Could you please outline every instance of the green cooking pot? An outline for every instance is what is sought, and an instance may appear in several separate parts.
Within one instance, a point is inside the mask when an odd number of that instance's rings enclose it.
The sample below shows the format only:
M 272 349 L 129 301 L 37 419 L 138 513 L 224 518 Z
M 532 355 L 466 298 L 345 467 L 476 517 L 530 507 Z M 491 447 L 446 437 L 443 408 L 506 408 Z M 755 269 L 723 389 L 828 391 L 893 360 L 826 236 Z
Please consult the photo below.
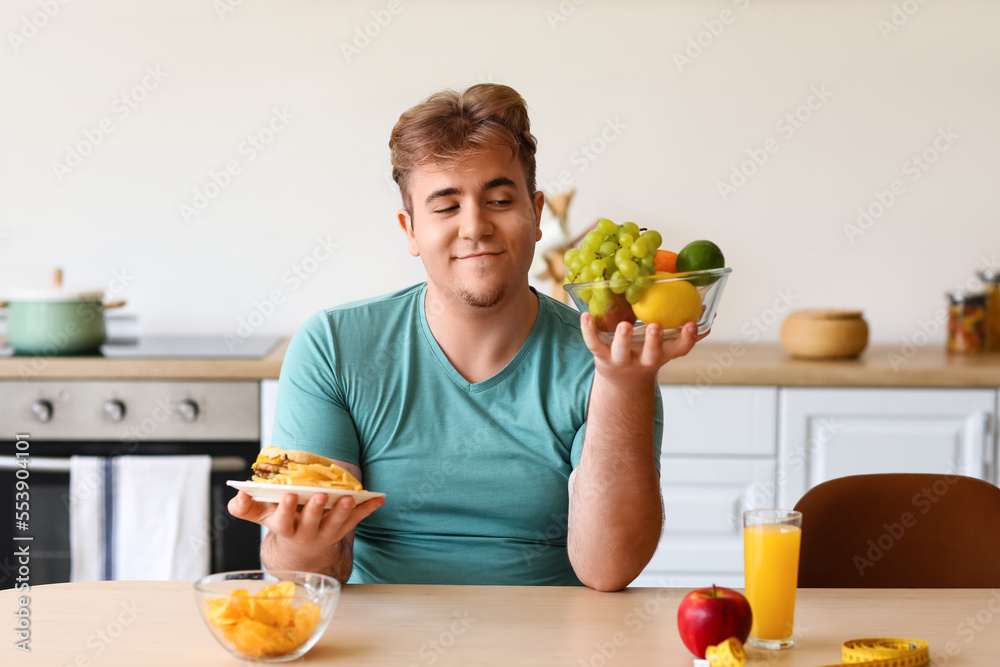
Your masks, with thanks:
M 10 344 L 18 355 L 55 356 L 84 354 L 97 352 L 106 339 L 104 310 L 124 305 L 124 301 L 103 304 L 103 290 L 85 290 L 61 287 L 43 289 L 25 290 L 13 293 L 8 301 L 0 303 L 7 308 L 7 333 Z

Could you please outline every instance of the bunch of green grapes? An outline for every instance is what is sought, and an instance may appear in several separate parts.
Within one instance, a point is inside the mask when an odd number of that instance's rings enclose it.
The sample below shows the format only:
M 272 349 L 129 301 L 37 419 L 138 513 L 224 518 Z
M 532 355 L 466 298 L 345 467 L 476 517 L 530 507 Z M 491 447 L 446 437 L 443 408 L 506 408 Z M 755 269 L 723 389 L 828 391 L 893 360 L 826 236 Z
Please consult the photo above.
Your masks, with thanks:
M 614 294 L 624 294 L 630 304 L 637 303 L 652 280 L 648 277 L 655 273 L 655 257 L 663 238 L 658 231 L 640 229 L 635 223 L 629 222 L 619 225 L 608 219 L 601 219 L 594 230 L 588 233 L 582 242 L 580 248 L 567 250 L 563 260 L 569 270 L 563 283 L 588 283 L 607 280 L 611 282 L 606 288 L 596 287 L 590 290 L 591 302 L 595 296 L 602 302 L 611 300 L 607 290 Z M 591 303 L 591 313 L 595 306 Z

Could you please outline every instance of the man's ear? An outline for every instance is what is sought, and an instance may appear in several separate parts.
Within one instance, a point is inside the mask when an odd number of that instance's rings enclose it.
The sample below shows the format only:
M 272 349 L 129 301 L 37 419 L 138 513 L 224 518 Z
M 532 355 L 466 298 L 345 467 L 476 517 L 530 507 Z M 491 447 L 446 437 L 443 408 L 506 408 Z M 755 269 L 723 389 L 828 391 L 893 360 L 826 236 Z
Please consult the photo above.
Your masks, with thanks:
M 534 195 L 534 202 L 536 225 L 536 242 L 540 241 L 542 237 L 542 232 L 540 226 L 540 222 L 544 206 L 544 194 L 540 191 L 536 191 Z
M 411 255 L 415 257 L 419 257 L 420 253 L 412 228 L 412 219 L 409 213 L 404 209 L 397 210 L 397 219 L 400 226 L 406 235 L 408 240 L 408 250 Z

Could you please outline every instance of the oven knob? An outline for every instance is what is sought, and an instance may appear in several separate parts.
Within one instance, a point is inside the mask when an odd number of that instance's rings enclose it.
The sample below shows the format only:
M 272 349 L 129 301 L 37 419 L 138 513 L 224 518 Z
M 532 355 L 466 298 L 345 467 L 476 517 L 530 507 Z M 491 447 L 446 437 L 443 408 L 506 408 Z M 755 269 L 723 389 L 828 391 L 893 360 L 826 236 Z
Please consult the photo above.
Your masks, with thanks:
M 53 409 L 51 402 L 45 399 L 37 399 L 31 405 L 31 410 L 38 418 L 41 422 L 45 423 L 50 421 L 52 417 Z
M 104 402 L 104 410 L 114 422 L 121 422 L 125 415 L 126 409 L 125 404 L 120 400 L 116 399 L 112 399 Z
M 177 403 L 176 408 L 177 412 L 187 421 L 192 422 L 196 421 L 199 415 L 199 409 L 198 405 L 194 400 L 188 399 L 183 399 Z

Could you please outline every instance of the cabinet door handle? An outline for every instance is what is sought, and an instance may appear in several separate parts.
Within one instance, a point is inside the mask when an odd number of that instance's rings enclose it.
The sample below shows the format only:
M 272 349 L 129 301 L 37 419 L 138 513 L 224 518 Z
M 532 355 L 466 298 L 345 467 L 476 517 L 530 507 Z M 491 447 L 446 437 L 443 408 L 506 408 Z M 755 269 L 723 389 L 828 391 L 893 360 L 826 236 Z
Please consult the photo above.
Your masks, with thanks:
M 742 534 L 743 521 L 742 520 L 742 514 L 748 507 L 747 497 L 752 488 L 752 484 L 746 486 L 742 492 L 736 498 L 733 505 L 733 511 L 731 525 L 731 530 L 734 535 L 738 535 Z
M 32 456 L 29 460 L 28 468 L 39 472 L 60 473 L 70 473 L 70 457 Z M 246 462 L 243 458 L 235 456 L 219 456 L 212 457 L 211 472 L 238 472 L 246 469 Z M 0 470 L 15 470 L 22 466 L 23 459 L 19 460 L 15 457 L 0 457 Z
M 958 473 L 988 481 L 992 479 L 992 467 L 993 463 L 992 448 L 992 439 L 990 413 L 986 411 L 977 411 L 968 415 L 966 419 L 966 426 L 962 446 L 962 450 L 957 461 Z
M 990 413 L 983 411 L 982 416 L 982 455 L 984 479 L 991 482 L 996 483 L 1000 481 L 995 479 L 996 473 L 995 467 L 994 446 L 993 420 Z

